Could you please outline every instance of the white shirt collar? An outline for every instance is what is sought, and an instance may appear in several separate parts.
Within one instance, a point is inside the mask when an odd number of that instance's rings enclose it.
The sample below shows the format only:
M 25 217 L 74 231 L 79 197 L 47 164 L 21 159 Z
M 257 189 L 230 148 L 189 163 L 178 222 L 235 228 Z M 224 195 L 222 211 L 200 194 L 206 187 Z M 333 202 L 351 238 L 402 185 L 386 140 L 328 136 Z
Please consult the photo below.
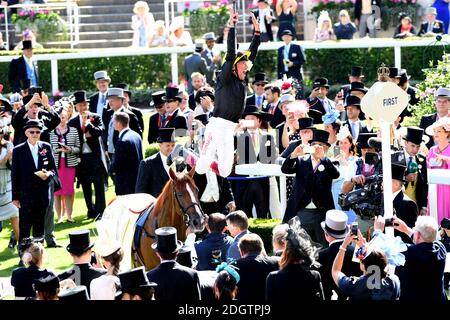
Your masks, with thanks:
M 397 195 L 401 192 L 402 192 L 402 189 L 398 190 L 397 192 L 393 193 L 393 198 L 391 199 L 395 199 Z
M 329 243 L 329 247 L 330 246 L 335 243 L 339 242 L 343 242 L 345 240 L 343 239 L 337 239 L 333 240 L 333 241 Z
M 124 128 L 119 134 L 119 139 L 131 128 L 128 127 L 126 128 Z
M 161 264 L 165 263 L 169 263 L 176 262 L 176 260 L 164 260 L 160 262 Z
M 27 142 L 29 146 L 31 151 L 39 149 L 38 148 L 38 142 L 35 142 L 37 143 L 33 146 L 29 141 L 28 139 Z
M 359 119 L 355 121 L 353 121 L 349 119 L 350 124 L 351 123 L 358 124 L 360 123 L 360 120 Z
M 412 161 L 415 162 L 416 162 L 415 156 L 410 155 L 404 148 L 404 152 L 406 161 L 407 164 L 409 162 L 409 158 L 412 157 Z

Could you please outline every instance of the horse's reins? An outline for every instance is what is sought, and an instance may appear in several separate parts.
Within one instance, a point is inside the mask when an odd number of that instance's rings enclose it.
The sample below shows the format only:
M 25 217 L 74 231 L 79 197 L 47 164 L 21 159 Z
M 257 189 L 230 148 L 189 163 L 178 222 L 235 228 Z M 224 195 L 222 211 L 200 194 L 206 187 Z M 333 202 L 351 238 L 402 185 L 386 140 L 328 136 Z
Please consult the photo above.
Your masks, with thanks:
M 190 208 L 195 207 L 197 206 L 200 211 L 201 214 L 204 215 L 204 213 L 201 207 L 198 202 L 193 202 L 192 204 L 185 208 L 182 204 L 180 199 L 178 196 L 177 192 L 176 191 L 175 184 L 172 180 L 172 187 L 174 195 L 182 211 L 184 220 L 187 227 L 189 227 L 190 219 L 190 218 L 187 212 Z

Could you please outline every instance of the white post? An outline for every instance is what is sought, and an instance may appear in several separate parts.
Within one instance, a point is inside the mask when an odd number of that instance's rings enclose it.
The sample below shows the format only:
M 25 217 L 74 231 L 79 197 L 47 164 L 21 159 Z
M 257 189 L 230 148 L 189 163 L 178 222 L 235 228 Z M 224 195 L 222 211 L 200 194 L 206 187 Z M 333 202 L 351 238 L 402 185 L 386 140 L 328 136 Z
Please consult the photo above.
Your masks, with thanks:
M 430 206 L 429 211 L 430 209 L 429 215 L 433 217 L 437 220 L 437 185 L 433 183 L 430 183 L 429 185 L 429 189 L 428 194 Z
M 52 59 L 51 62 L 51 71 L 52 87 L 52 91 L 53 95 L 59 90 L 58 75 L 58 60 L 56 59 Z
M 165 24 L 166 30 L 169 30 L 169 9 L 168 0 L 165 0 L 164 3 L 164 10 L 165 20 Z
M 279 180 L 280 178 L 280 203 L 281 219 L 283 219 L 287 204 L 286 184 L 286 176 L 284 175 L 280 175 Z
M 384 215 L 384 219 L 393 217 L 393 205 L 392 182 L 391 162 L 390 147 L 390 129 L 391 123 L 385 121 L 381 119 L 382 150 L 382 159 L 383 181 Z M 393 227 L 386 227 L 385 232 L 386 236 L 394 238 L 394 231 Z
M 245 0 L 242 0 L 242 24 L 243 38 L 243 42 L 245 42 L 247 41 L 246 36 L 246 18 L 245 20 L 246 15 Z
M 9 33 L 8 16 L 8 10 L 6 6 L 2 8 L 4 9 L 4 10 L 5 28 L 6 42 L 7 46 L 7 50 L 9 50 L 10 46 L 9 39 Z
M 394 46 L 394 55 L 395 63 L 395 67 L 400 69 L 401 67 L 401 47 L 399 46 Z
M 177 85 L 178 85 L 178 54 L 176 53 L 171 53 L 171 62 L 172 84 Z

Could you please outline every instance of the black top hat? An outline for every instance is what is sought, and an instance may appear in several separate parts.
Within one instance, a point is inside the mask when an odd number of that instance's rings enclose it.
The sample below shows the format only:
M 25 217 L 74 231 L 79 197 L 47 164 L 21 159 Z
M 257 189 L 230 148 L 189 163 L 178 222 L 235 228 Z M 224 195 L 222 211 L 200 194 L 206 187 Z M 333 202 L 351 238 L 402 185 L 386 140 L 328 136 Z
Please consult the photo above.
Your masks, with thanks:
M 316 129 L 317 130 L 313 130 L 313 137 L 312 139 L 308 141 L 308 143 L 317 142 L 321 142 L 327 145 L 328 147 L 331 146 L 329 142 L 328 143 L 329 134 L 328 132 L 324 130 Z
M 345 100 L 345 107 L 351 106 L 355 106 L 361 109 L 361 99 L 359 97 L 351 95 L 348 95 Z
M 31 119 L 26 122 L 26 123 L 23 127 L 23 129 L 24 131 L 30 128 L 37 128 L 41 130 L 43 129 L 43 122 L 39 120 Z
M 157 284 L 153 282 L 149 282 L 149 281 L 145 273 L 144 267 L 138 267 L 125 272 L 119 273 L 118 277 L 120 278 L 121 291 L 117 292 L 116 295 L 120 295 L 124 293 L 134 293 L 140 289 L 146 289 L 157 286 Z
M 405 177 L 405 172 L 407 168 L 406 166 L 396 163 L 392 163 L 391 165 L 392 175 L 392 179 L 398 180 L 404 182 L 406 182 Z
M 211 98 L 212 102 L 213 101 L 215 100 L 215 96 L 213 92 L 211 90 L 207 89 L 202 89 L 204 90 L 198 90 L 195 95 L 195 101 L 200 104 L 200 98 L 203 97 L 207 96 Z
M 209 121 L 209 117 L 208 114 L 199 114 L 201 115 L 197 115 L 194 119 L 199 121 L 204 125 L 206 126 Z
M 399 69 L 395 67 L 389 67 L 389 78 L 396 78 L 400 77 L 399 73 Z
M 66 248 L 68 252 L 75 254 L 80 254 L 85 252 L 93 247 L 94 243 L 90 241 L 90 235 L 88 230 L 80 230 L 69 233 L 70 242 L 68 246 Z
M 43 277 L 38 279 L 33 280 L 33 286 L 35 291 L 39 291 L 44 292 L 53 291 L 59 288 L 60 288 L 59 280 L 57 276 L 53 275 L 48 275 L 47 277 Z
M 360 77 L 364 77 L 364 75 L 362 73 L 363 68 L 359 66 L 352 66 L 351 69 L 351 74 L 350 72 L 349 76 Z
M 33 49 L 33 45 L 31 40 L 24 40 L 23 42 L 22 40 L 23 50 L 28 49 Z
M 4 106 L 4 111 L 12 111 L 12 109 L 10 101 L 1 94 L 0 95 L 0 101 L 2 101 L 2 105 Z
M 242 115 L 242 119 L 243 118 L 248 115 L 254 115 L 260 118 L 261 118 L 261 114 L 257 106 L 252 104 L 247 104 L 245 107 L 244 111 Z
M 368 88 L 366 88 L 362 82 L 352 82 L 350 85 L 350 92 L 353 91 L 359 91 L 365 94 L 366 93 L 368 92 Z
M 157 143 L 171 142 L 175 142 L 175 136 L 174 131 L 175 133 L 175 128 L 159 128 L 158 131 Z
M 172 227 L 163 227 L 156 229 L 155 234 L 156 234 L 157 242 L 152 244 L 151 246 L 155 251 L 165 253 L 174 253 L 178 251 L 183 245 L 181 241 L 177 240 L 177 230 Z
M 424 141 L 423 136 L 424 138 L 424 130 L 418 127 L 412 126 L 411 127 L 407 127 L 407 133 L 405 137 L 403 137 L 404 140 L 409 141 L 417 145 L 419 145 Z
M 152 100 L 150 103 L 150 107 L 154 107 L 156 108 L 164 104 L 165 103 L 163 99 L 162 98 L 164 97 L 165 93 L 165 91 L 159 91 L 152 93 Z
M 22 90 L 29 89 L 31 86 L 31 79 L 27 78 L 25 78 L 20 80 L 20 87 Z
M 81 91 L 74 92 L 73 97 L 74 95 L 74 99 L 73 103 L 76 104 L 84 102 L 88 102 L 90 101 L 87 97 L 86 91 L 83 90 Z
M 176 261 L 180 264 L 186 267 L 191 268 L 193 267 L 192 255 L 192 251 L 190 247 L 186 245 L 183 245 L 181 249 L 179 250 Z
M 268 82 L 266 74 L 262 72 L 257 72 L 259 73 L 255 73 L 254 82 L 253 80 L 252 84 L 258 83 L 262 83 L 267 84 Z
M 407 70 L 405 69 L 400 69 L 399 73 L 400 79 L 400 84 L 403 84 L 407 82 L 411 77 L 411 76 L 407 74 Z
M 89 300 L 88 292 L 86 286 L 82 285 L 76 287 L 64 290 L 65 291 L 60 292 L 58 296 L 60 300 L 67 301 L 85 301 Z
M 290 35 L 292 38 L 294 35 L 291 30 L 287 29 L 282 32 L 282 36 L 286 35 Z
M 314 119 L 310 117 L 305 117 L 303 118 L 299 118 L 298 120 L 299 126 L 299 130 L 309 129 L 313 129 L 314 131 L 315 127 L 313 126 L 314 122 Z
M 120 83 L 115 86 L 116 88 L 120 88 L 123 89 L 124 92 L 127 93 L 130 98 L 131 98 L 131 94 L 132 94 L 130 90 L 129 89 L 129 85 L 125 83 Z
M 377 134 L 375 133 L 360 133 L 358 137 L 357 144 L 358 147 L 361 148 L 371 148 L 368 143 L 368 140 L 373 137 L 377 137 Z
M 313 89 L 322 87 L 329 88 L 328 78 L 317 78 L 316 80 L 315 78 L 313 85 Z
M 178 87 L 166 87 L 165 91 L 165 95 L 162 98 L 162 100 L 168 102 L 172 101 L 176 101 L 176 100 L 181 102 L 182 100 L 182 93 L 180 92 Z

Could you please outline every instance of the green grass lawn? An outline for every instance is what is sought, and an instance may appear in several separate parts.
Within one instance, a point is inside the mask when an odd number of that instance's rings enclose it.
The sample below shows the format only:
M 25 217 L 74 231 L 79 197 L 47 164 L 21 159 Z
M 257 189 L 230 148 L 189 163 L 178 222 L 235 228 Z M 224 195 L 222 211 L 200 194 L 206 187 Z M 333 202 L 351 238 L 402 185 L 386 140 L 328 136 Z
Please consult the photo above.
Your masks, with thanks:
M 74 203 L 73 219 L 77 222 L 73 224 L 65 222 L 60 224 L 55 224 L 55 236 L 58 243 L 64 247 L 60 248 L 46 248 L 45 267 L 50 269 L 58 273 L 70 267 L 72 263 L 71 255 L 66 250 L 66 246 L 69 242 L 69 232 L 80 229 L 87 229 L 91 231 L 91 237 L 95 238 L 96 234 L 95 223 L 93 220 L 85 220 L 87 211 L 81 187 L 76 190 L 76 197 Z M 13 269 L 16 268 L 19 261 L 17 250 L 11 250 L 7 247 L 11 231 L 9 220 L 3 222 L 3 230 L 0 234 L 0 277 L 9 277 Z M 147 129 L 150 113 L 144 113 L 145 130 L 143 136 L 143 151 L 149 146 L 147 140 Z M 109 187 L 106 196 L 106 204 L 115 197 L 114 186 L 110 179 Z

